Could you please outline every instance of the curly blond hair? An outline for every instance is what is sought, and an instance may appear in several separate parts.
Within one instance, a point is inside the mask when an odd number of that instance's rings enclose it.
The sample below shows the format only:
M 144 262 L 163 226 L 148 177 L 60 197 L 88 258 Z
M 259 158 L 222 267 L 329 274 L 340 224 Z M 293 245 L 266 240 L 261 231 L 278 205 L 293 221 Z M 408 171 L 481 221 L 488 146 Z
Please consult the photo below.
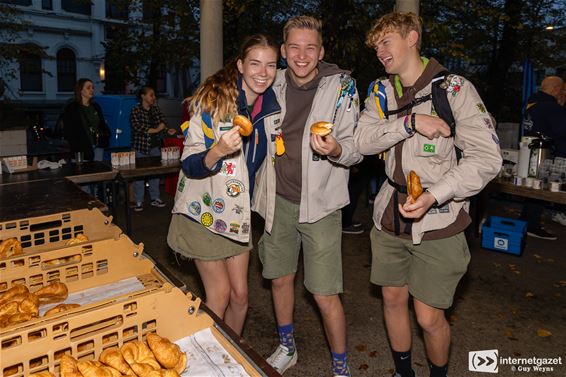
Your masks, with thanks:
M 366 45 L 371 48 L 376 48 L 378 40 L 385 34 L 389 32 L 398 32 L 404 39 L 408 34 L 409 32 L 414 30 L 418 33 L 417 50 L 420 50 L 421 45 L 422 25 L 421 19 L 413 12 L 402 13 L 398 12 L 392 12 L 383 16 L 376 21 L 368 33 L 366 39 Z

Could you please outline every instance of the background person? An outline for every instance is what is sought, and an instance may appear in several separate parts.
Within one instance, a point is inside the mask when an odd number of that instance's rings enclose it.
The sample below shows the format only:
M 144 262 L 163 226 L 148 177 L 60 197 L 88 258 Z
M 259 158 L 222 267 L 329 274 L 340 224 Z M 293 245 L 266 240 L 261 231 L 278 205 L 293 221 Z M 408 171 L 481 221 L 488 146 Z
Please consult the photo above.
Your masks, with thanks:
M 265 159 L 267 141 L 264 128 L 279 123 L 280 108 L 270 87 L 275 77 L 278 47 L 265 36 L 259 34 L 250 37 L 243 43 L 238 58 L 210 77 L 198 88 L 190 102 L 190 124 L 186 132 L 185 145 L 182 157 L 182 166 L 167 240 L 169 245 L 174 251 L 194 260 L 205 289 L 207 306 L 237 333 L 241 334 L 246 316 L 248 305 L 248 286 L 247 279 L 249 252 L 252 248 L 250 198 L 254 189 L 255 173 Z M 234 126 L 233 119 L 238 113 L 252 120 L 254 129 L 249 137 L 240 137 L 240 126 Z

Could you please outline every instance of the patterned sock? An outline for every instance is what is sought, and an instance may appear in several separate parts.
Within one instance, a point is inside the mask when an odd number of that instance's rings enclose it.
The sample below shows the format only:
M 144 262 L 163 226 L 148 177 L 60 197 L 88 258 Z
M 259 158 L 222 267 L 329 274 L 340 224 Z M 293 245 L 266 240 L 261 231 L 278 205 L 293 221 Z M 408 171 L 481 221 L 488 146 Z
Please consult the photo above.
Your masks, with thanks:
M 430 377 L 447 377 L 448 364 L 446 364 L 442 366 L 437 366 L 430 362 L 429 363 L 430 373 Z
M 405 352 L 398 352 L 393 350 L 392 352 L 396 371 L 397 375 L 398 374 L 402 377 L 413 377 L 416 375 L 412 369 L 411 364 L 412 364 L 411 357 L 411 349 Z
M 340 354 L 337 354 L 333 352 L 331 352 L 332 358 L 332 371 L 335 376 L 338 375 L 350 376 L 350 372 L 347 363 L 347 355 L 345 352 Z
M 294 329 L 293 323 L 281 326 L 278 326 L 278 332 L 279 336 L 280 344 L 288 348 L 289 350 L 289 354 L 294 354 L 295 350 Z

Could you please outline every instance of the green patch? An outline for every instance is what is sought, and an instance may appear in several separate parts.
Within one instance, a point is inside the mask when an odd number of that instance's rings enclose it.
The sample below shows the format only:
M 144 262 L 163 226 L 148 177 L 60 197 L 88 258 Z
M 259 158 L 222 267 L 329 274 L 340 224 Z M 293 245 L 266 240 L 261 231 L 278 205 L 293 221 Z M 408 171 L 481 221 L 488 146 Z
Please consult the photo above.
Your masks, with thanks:
M 476 106 L 479 112 L 481 113 L 485 113 L 487 112 L 485 107 L 483 103 L 477 103 Z
M 435 145 L 433 144 L 424 144 L 423 148 L 423 152 L 430 153 L 435 153 Z
M 183 176 L 179 182 L 178 186 L 178 190 L 179 192 L 183 192 L 185 185 L 185 176 Z
M 221 132 L 222 131 L 228 131 L 233 127 L 231 126 L 223 126 L 219 128 Z

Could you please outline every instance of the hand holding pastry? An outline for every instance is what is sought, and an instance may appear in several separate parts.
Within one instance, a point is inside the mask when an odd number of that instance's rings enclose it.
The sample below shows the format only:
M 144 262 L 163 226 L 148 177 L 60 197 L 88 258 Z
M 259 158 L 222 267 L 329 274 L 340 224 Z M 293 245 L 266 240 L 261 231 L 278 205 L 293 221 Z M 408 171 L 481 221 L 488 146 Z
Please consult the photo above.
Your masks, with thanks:
M 233 120 L 232 123 L 234 127 L 239 125 L 239 132 L 241 136 L 250 136 L 253 130 L 253 125 L 250 120 L 246 117 L 242 115 L 236 115 Z
M 419 176 L 417 175 L 415 171 L 411 170 L 407 177 L 407 193 L 409 197 L 410 203 L 414 203 L 422 193 L 423 191 Z

